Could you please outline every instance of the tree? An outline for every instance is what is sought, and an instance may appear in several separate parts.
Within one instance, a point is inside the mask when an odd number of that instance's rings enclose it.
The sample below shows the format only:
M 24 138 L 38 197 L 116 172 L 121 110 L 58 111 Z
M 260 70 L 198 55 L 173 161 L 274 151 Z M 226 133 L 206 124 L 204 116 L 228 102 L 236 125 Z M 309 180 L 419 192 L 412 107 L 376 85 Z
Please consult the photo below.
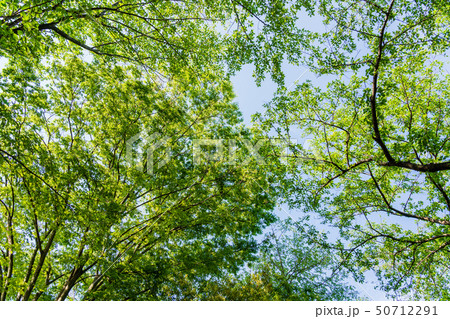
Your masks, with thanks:
M 252 267 L 255 272 L 271 284 L 274 294 L 271 295 L 271 299 L 288 300 L 349 300 L 357 298 L 357 293 L 347 282 L 349 273 L 345 268 L 341 267 L 330 245 L 328 234 L 319 231 L 314 227 L 310 225 L 308 219 L 303 219 L 295 222 L 290 219 L 280 221 L 275 225 L 271 226 L 271 231 L 267 233 L 262 246 L 259 260 Z
M 191 278 L 200 278 L 223 271 L 234 271 L 255 253 L 254 235 L 272 221 L 273 192 L 268 182 L 269 176 L 242 146 L 234 154 L 236 161 L 249 165 L 236 165 L 230 159 L 227 146 L 223 158 L 207 156 L 193 157 L 192 147 L 196 140 L 237 140 L 236 147 L 241 146 L 243 139 L 251 140 L 251 135 L 240 123 L 241 119 L 236 105 L 232 103 L 233 95 L 230 83 L 217 71 L 203 75 L 204 81 L 199 81 L 186 69 L 164 84 L 153 74 L 133 65 L 122 66 L 95 59 L 86 63 L 76 53 L 69 53 L 44 65 L 31 60 L 11 59 L 2 72 L 1 89 L 2 123 L 0 155 L 1 175 L 1 300 L 64 300 L 72 293 L 71 299 L 158 299 L 158 287 L 171 279 L 172 273 L 182 273 Z M 160 147 L 139 143 L 135 136 L 145 137 L 145 133 L 152 138 L 151 143 L 165 141 Z M 131 148 L 134 161 L 127 157 L 127 146 Z
M 334 258 L 334 250 L 330 247 L 327 236 L 308 224 L 307 219 L 296 222 L 285 220 L 272 225 L 270 231 L 266 233 L 262 242 L 259 246 L 258 258 L 249 263 L 236 274 L 224 273 L 218 276 L 213 276 L 207 281 L 177 280 L 175 285 L 166 285 L 166 296 L 182 300 L 237 300 L 241 301 L 298 300 L 306 301 L 317 300 L 353 300 L 357 298 L 357 293 L 346 281 L 349 272 L 341 267 L 338 260 Z
M 223 272 L 233 273 L 256 252 L 254 236 L 273 220 L 274 188 L 270 185 L 271 173 L 251 156 L 252 135 L 242 124 L 227 76 L 223 70 L 224 53 L 231 50 L 229 45 L 246 36 L 240 29 L 257 4 L 237 1 L 80 1 L 0 1 L 0 55 L 9 61 L 2 71 L 0 98 L 2 126 L 0 152 L 2 258 L 0 262 L 1 300 L 63 300 L 69 297 L 79 299 L 164 299 L 165 285 L 187 279 L 200 281 Z M 224 158 L 209 156 L 197 158 L 191 153 L 196 140 L 224 141 Z M 231 36 L 220 31 L 234 17 L 239 17 L 238 28 Z M 214 146 L 203 145 L 202 153 L 214 155 Z M 236 70 L 240 64 L 238 56 L 233 65 Z M 141 143 L 147 139 L 153 146 Z
M 218 47 L 217 33 L 209 26 L 220 20 L 220 8 L 216 8 L 210 1 L 186 1 L 181 4 L 176 1 L 120 1 L 92 0 L 78 1 L 55 0 L 51 1 L 28 1 L 24 3 L 20 1 L 1 1 L 1 8 L 4 13 L 0 18 L 0 41 L 1 55 L 8 57 L 27 56 L 40 57 L 63 50 L 65 42 L 100 57 L 145 65 L 152 71 L 164 74 L 181 71 L 186 66 L 191 65 L 191 71 L 200 73 L 205 66 L 212 67 L 210 62 L 220 51 L 213 50 Z M 206 50 L 209 54 L 205 55 Z
M 52 1 L 0 1 L 0 55 L 9 60 L 2 72 L 0 99 L 2 125 L 0 151 L 1 178 L 2 258 L 0 263 L 1 299 L 66 299 L 71 291 L 76 299 L 176 299 L 185 292 L 171 294 L 176 283 L 203 285 L 210 277 L 232 274 L 226 284 L 240 282 L 232 276 L 256 250 L 253 236 L 274 219 L 270 213 L 276 194 L 292 206 L 317 212 L 340 230 L 347 246 L 336 245 L 343 266 L 377 270 L 384 290 L 415 298 L 448 299 L 448 236 L 450 202 L 448 192 L 448 77 L 437 57 L 447 53 L 449 44 L 449 4 L 442 0 L 406 0 L 283 1 L 273 0 L 173 1 Z M 254 118 L 261 126 L 252 133 L 242 127 L 227 77 L 246 63 L 254 63 L 257 83 L 267 74 L 281 86 L 265 115 Z M 288 142 L 292 127 L 297 127 L 312 141 L 310 149 L 291 144 L 292 158 L 286 167 L 279 162 L 280 152 L 276 147 L 263 147 L 267 166 L 251 156 L 249 147 L 273 129 Z M 306 66 L 319 75 L 336 76 L 325 91 L 306 81 L 291 92 L 285 88 L 281 64 L 285 61 Z M 285 298 L 295 298 L 287 291 L 278 271 L 265 277 L 263 271 L 245 278 L 269 278 L 266 288 Z M 319 32 L 300 26 L 306 16 L 320 18 L 326 28 Z M 217 140 L 229 141 L 223 153 L 229 158 L 236 156 L 234 163 L 213 156 Z M 213 140 L 213 144 L 202 146 L 203 158 L 188 154 L 199 138 Z M 418 221 L 418 229 L 405 224 L 404 220 Z M 153 146 L 138 144 L 143 139 L 153 142 Z
M 289 219 L 284 221 L 280 221 L 275 225 L 271 227 L 271 231 L 267 233 L 261 247 L 258 260 L 251 265 L 250 270 L 241 277 L 237 285 L 232 285 L 235 294 L 227 297 L 232 300 L 238 299 L 251 300 L 299 300 L 303 301 L 324 300 L 354 300 L 358 298 L 358 293 L 347 283 L 349 272 L 341 266 L 335 255 L 334 251 L 330 246 L 328 237 L 325 233 L 317 231 L 315 227 L 308 225 L 308 219 L 295 222 Z M 254 291 L 265 292 L 263 296 Z M 248 290 L 248 296 L 244 295 Z
M 286 8 L 284 1 L 272 0 L 268 1 L 256 0 L 187 0 L 182 2 L 168 0 L 156 1 L 64 0 L 38 1 L 32 0 L 25 3 L 17 0 L 1 0 L 0 11 L 5 13 L 0 16 L 0 56 L 11 57 L 40 58 L 64 51 L 67 45 L 78 48 L 107 60 L 138 64 L 162 76 L 169 76 L 177 73 L 187 67 L 200 77 L 202 72 L 220 64 L 228 69 L 231 74 L 240 69 L 243 64 L 250 63 L 255 64 L 258 83 L 263 78 L 266 71 L 270 70 L 274 80 L 281 84 L 284 77 L 281 67 L 286 51 L 295 51 L 299 43 L 306 40 L 305 34 L 292 32 L 297 16 L 298 5 L 294 4 L 292 8 Z M 288 54 L 289 62 L 297 62 L 298 58 Z
M 448 299 L 449 241 L 450 212 L 449 187 L 450 152 L 449 143 L 449 77 L 444 68 L 449 47 L 449 5 L 447 1 L 323 1 L 297 1 L 290 7 L 322 21 L 325 29 L 319 32 L 302 27 L 300 19 L 291 33 L 305 36 L 284 52 L 292 60 L 297 60 L 318 75 L 327 75 L 330 80 L 325 90 L 306 80 L 291 91 L 281 86 L 272 102 L 267 105 L 267 113 L 256 118 L 262 131 L 276 130 L 281 138 L 289 139 L 294 128 L 300 130 L 309 141 L 309 147 L 292 144 L 291 171 L 286 180 L 285 198 L 291 205 L 319 213 L 327 221 L 339 229 L 347 244 L 347 248 L 335 247 L 342 251 L 342 263 L 356 263 L 362 271 L 375 268 L 384 290 L 402 298 Z

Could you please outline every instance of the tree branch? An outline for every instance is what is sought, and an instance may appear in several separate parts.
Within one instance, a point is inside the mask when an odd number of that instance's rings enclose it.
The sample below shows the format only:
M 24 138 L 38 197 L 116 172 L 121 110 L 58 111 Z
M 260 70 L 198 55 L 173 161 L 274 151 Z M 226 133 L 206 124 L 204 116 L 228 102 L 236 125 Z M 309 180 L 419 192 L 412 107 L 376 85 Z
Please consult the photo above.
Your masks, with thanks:
M 374 64 L 374 71 L 372 87 L 372 93 L 370 98 L 370 102 L 372 118 L 372 124 L 375 136 L 374 135 L 374 139 L 378 144 L 381 148 L 388 162 L 394 162 L 394 160 L 382 139 L 380 134 L 377 113 L 377 102 L 376 98 L 378 87 L 378 79 L 379 69 L 381 61 L 383 54 L 385 30 L 391 14 L 395 0 L 393 0 L 386 14 L 386 17 L 381 29 L 379 42 L 378 49 L 378 54 L 376 60 Z

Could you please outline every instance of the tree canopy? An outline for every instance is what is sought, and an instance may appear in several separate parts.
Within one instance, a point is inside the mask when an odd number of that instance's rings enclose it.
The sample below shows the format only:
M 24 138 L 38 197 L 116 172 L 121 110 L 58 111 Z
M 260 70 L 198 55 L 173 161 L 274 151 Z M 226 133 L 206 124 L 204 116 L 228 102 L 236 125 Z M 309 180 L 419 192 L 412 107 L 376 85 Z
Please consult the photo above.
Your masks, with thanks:
M 332 225 L 339 228 L 348 245 L 342 255 L 343 261 L 359 265 L 360 269 L 375 269 L 381 282 L 381 288 L 395 296 L 414 298 L 448 299 L 448 273 L 450 209 L 448 172 L 450 168 L 448 87 L 450 78 L 445 69 L 449 44 L 449 14 L 447 1 L 392 1 L 333 1 L 299 2 L 310 15 L 322 19 L 326 29 L 322 32 L 299 28 L 299 32 L 310 33 L 312 40 L 300 45 L 298 50 L 286 53 L 299 57 L 317 75 L 327 75 L 328 83 L 326 87 L 315 86 L 309 81 L 301 82 L 293 91 L 281 86 L 274 99 L 267 106 L 267 113 L 258 117 L 261 129 L 266 131 L 273 127 L 287 140 L 294 128 L 301 131 L 304 137 L 309 139 L 309 146 L 292 145 L 292 185 L 285 198 L 289 204 L 318 212 Z M 297 192 L 299 188 L 308 189 L 307 195 Z
M 308 220 L 294 221 L 287 219 L 271 226 L 267 232 L 260 248 L 259 257 L 255 262 L 251 264 L 248 270 L 236 276 L 230 277 L 217 283 L 213 281 L 208 283 L 206 293 L 210 299 L 217 300 L 299 300 L 303 301 L 324 300 L 355 300 L 359 298 L 355 288 L 348 283 L 348 270 L 340 265 L 333 248 L 327 245 L 328 241 L 327 235 L 308 224 Z
M 214 58 L 222 48 L 219 33 L 210 28 L 212 3 L 162 1 L 158 3 L 91 1 L 84 2 L 64 1 L 32 2 L 2 2 L 1 39 L 2 53 L 8 60 L 1 77 L 1 218 L 2 255 L 0 272 L 2 280 L 1 300 L 63 300 L 68 297 L 78 299 L 160 299 L 164 284 L 182 279 L 197 280 L 225 272 L 234 272 L 256 252 L 255 235 L 274 220 L 271 210 L 274 202 L 273 188 L 269 183 L 270 174 L 248 155 L 248 148 L 242 147 L 230 154 L 227 146 L 225 158 L 193 157 L 192 147 L 196 140 L 236 140 L 237 146 L 253 138 L 243 125 L 228 78 Z M 219 10 L 214 10 L 215 18 L 220 19 Z
M 366 270 L 376 270 L 383 291 L 402 298 L 448 299 L 450 200 L 448 192 L 450 162 L 448 110 L 450 78 L 445 69 L 450 40 L 450 4 L 444 0 L 318 0 L 133 1 L 82 0 L 4 1 L 0 1 L 0 56 L 4 62 L 0 80 L 0 249 L 0 300 L 150 300 L 197 299 L 284 300 L 347 299 L 356 298 L 355 292 L 343 281 L 351 272 L 359 281 Z M 279 86 L 275 96 L 255 118 L 253 127 L 244 127 L 229 78 L 245 64 L 253 64 L 256 83 L 268 76 Z M 315 216 L 339 230 L 340 238 L 331 243 L 308 226 L 307 218 L 271 233 L 266 227 L 277 219 L 273 211 L 277 201 Z M 305 80 L 290 90 L 283 79 L 286 64 L 306 67 L 321 79 L 320 86 Z M 309 146 L 289 142 L 296 131 L 309 140 Z M 272 143 L 274 139 L 290 145 L 288 155 Z M 258 243 L 256 236 L 264 232 L 265 241 Z M 323 253 L 336 257 L 322 259 Z

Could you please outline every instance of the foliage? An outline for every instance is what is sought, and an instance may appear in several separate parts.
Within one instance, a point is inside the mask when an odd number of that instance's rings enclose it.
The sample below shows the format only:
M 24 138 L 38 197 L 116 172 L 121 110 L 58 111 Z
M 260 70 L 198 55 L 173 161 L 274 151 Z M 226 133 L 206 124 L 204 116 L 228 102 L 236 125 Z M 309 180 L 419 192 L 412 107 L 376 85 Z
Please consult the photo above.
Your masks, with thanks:
M 24 3 L 20 1 L 0 1 L 0 11 L 5 13 L 0 18 L 0 41 L 1 53 L 7 57 L 28 56 L 38 57 L 63 51 L 67 43 L 108 60 L 144 64 L 152 71 L 164 74 L 178 72 L 189 65 L 192 73 L 200 73 L 205 66 L 212 67 L 210 62 L 220 51 L 213 50 L 219 47 L 217 34 L 211 26 L 223 16 L 209 1 L 184 1 L 182 5 L 177 1 L 124 1 L 90 0 L 76 1 L 68 0 L 39 1 L 35 0 Z M 208 50 L 208 55 L 202 54 Z
M 134 63 L 145 65 L 148 69 L 165 75 L 175 73 L 186 67 L 198 75 L 212 67 L 212 62 L 227 61 L 229 70 L 235 72 L 245 63 L 254 62 L 257 68 L 258 77 L 263 77 L 265 68 L 272 68 L 274 76 L 278 81 L 282 81 L 281 64 L 285 47 L 294 45 L 301 35 L 295 37 L 289 33 L 296 18 L 294 10 L 286 9 L 281 1 L 243 0 L 207 0 L 195 1 L 189 0 L 181 2 L 168 0 L 156 1 L 65 0 L 38 1 L 32 0 L 25 3 L 17 0 L 10 1 L 2 0 L 0 4 L 0 42 L 0 55 L 8 57 L 44 57 L 49 54 L 61 51 L 65 44 L 70 44 L 105 59 Z M 260 46 L 269 50 L 259 50 Z
M 162 299 L 165 285 L 183 280 L 201 281 L 224 272 L 233 273 L 256 253 L 254 236 L 273 221 L 274 186 L 272 174 L 249 154 L 248 144 L 255 144 L 249 131 L 243 127 L 228 78 L 223 70 L 225 54 L 248 38 L 243 24 L 251 22 L 252 10 L 266 11 L 259 1 L 148 1 L 68 0 L 32 1 L 0 1 L 0 56 L 7 59 L 0 84 L 1 139 L 0 152 L 2 258 L 0 262 L 1 300 L 63 300 L 69 297 L 79 299 Z M 226 145 L 223 158 L 196 158 L 191 152 L 197 139 L 223 140 Z M 238 69 L 245 61 L 229 53 L 229 71 Z M 214 148 L 205 146 L 201 151 L 214 153 Z M 237 22 L 231 34 L 222 30 L 232 27 Z M 144 141 L 161 145 L 150 148 Z
M 340 263 L 329 244 L 326 234 L 318 232 L 313 226 L 307 226 L 308 220 L 295 221 L 279 221 L 271 227 L 271 231 L 266 233 L 259 249 L 258 257 L 255 261 L 251 262 L 237 274 L 226 273 L 219 276 L 213 276 L 206 281 L 192 281 L 179 278 L 176 285 L 167 285 L 165 292 L 168 299 L 187 300 L 236 300 L 240 301 L 275 300 L 353 300 L 357 298 L 357 292 L 346 283 L 348 271 L 341 267 Z
M 116 65 L 95 59 L 91 62 L 84 62 L 76 55 L 69 53 L 64 57 L 44 65 L 21 59 L 11 59 L 2 72 L 1 91 L 2 110 L 1 159 L 2 226 L 0 232 L 2 239 L 2 299 L 51 299 L 64 300 L 72 290 L 72 297 L 79 299 L 123 299 L 158 298 L 151 293 L 174 273 L 182 273 L 194 278 L 227 270 L 233 272 L 256 251 L 253 236 L 274 219 L 270 213 L 273 203 L 273 197 L 266 173 L 250 158 L 247 165 L 235 165 L 225 158 L 215 160 L 202 156 L 196 164 L 192 152 L 192 145 L 196 139 L 251 139 L 249 132 L 240 125 L 240 116 L 236 105 L 232 103 L 233 95 L 230 84 L 222 74 L 206 74 L 202 83 L 191 78 L 188 68 L 166 83 L 138 67 Z M 134 165 L 126 160 L 127 142 L 138 134 L 145 134 L 168 139 L 150 156 L 146 144 L 131 145 L 137 152 Z M 237 159 L 247 157 L 248 150 L 243 147 L 235 154 Z M 150 162 L 152 158 L 153 174 L 147 174 Z
M 181 299 L 185 298 L 264 299 L 345 299 L 353 294 L 340 281 L 346 273 L 336 276 L 335 290 L 316 290 L 335 261 L 317 259 L 319 251 L 304 255 L 307 245 L 298 235 L 283 237 L 284 243 L 267 239 L 267 247 L 251 272 L 236 273 L 257 252 L 254 236 L 275 219 L 270 212 L 278 195 L 291 206 L 318 213 L 341 232 L 346 246 L 320 247 L 321 251 L 338 254 L 341 264 L 353 271 L 376 270 L 383 289 L 400 298 L 449 299 L 448 256 L 450 219 L 448 126 L 449 76 L 445 74 L 445 63 L 450 41 L 448 1 L 442 0 L 318 0 L 143 1 L 0 1 L 0 56 L 8 60 L 0 81 L 1 142 L 0 146 L 2 283 L 0 299 L 64 299 L 68 297 L 79 299 Z M 243 127 L 228 78 L 246 63 L 253 63 L 258 84 L 268 73 L 280 88 L 265 114 L 254 117 L 259 126 L 250 131 Z M 294 128 L 310 139 L 310 148 L 292 144 L 287 166 L 279 160 L 282 148 L 264 145 L 260 150 L 265 157 L 264 165 L 247 146 L 264 137 L 288 141 Z M 284 86 L 283 62 L 304 66 L 330 81 L 325 89 L 306 81 L 291 91 Z M 197 139 L 226 140 L 225 158 L 197 157 L 190 153 Z M 301 267 L 296 261 L 299 252 L 318 270 L 288 279 L 287 273 Z M 286 270 L 276 247 L 292 262 Z M 202 152 L 214 155 L 215 147 L 203 145 Z M 144 140 L 156 143 L 153 149 L 141 145 Z M 225 295 L 214 293 L 224 288 Z
M 273 288 L 275 298 L 281 300 L 346 300 L 358 298 L 355 290 L 347 283 L 349 272 L 341 264 L 339 259 L 330 245 L 328 235 L 311 226 L 307 217 L 295 222 L 290 219 L 278 222 L 276 226 L 271 226 L 271 231 L 266 235 L 261 250 L 261 258 L 252 268 L 263 277 L 267 277 Z
M 301 19 L 297 24 L 297 33 L 312 34 L 308 41 L 298 42 L 298 48 L 286 52 L 318 75 L 325 75 L 330 79 L 326 88 L 315 86 L 309 81 L 302 82 L 292 92 L 281 86 L 272 102 L 267 105 L 267 113 L 254 118 L 260 125 L 260 130 L 267 132 L 274 128 L 281 138 L 290 139 L 292 131 L 299 130 L 309 141 L 309 146 L 291 145 L 291 178 L 286 182 L 285 199 L 291 205 L 318 212 L 332 225 L 338 227 L 349 245 L 343 257 L 349 264 L 356 263 L 361 271 L 374 268 L 378 274 L 382 288 L 398 298 L 429 299 L 448 299 L 448 291 L 450 204 L 448 191 L 450 162 L 449 135 L 449 78 L 444 67 L 449 46 L 449 13 L 447 1 L 333 1 L 296 1 L 300 11 L 307 12 L 326 27 L 320 31 L 303 28 Z

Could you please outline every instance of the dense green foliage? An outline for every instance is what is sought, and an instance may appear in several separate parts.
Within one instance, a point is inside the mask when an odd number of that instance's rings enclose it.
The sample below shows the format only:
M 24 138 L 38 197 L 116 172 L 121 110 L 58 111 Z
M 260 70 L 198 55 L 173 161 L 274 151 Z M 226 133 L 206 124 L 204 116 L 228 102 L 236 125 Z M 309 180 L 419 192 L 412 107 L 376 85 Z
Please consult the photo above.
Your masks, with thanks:
M 366 270 L 376 270 L 382 289 L 394 297 L 420 299 L 449 299 L 448 290 L 450 205 L 449 184 L 449 79 L 445 67 L 450 41 L 448 0 L 318 0 L 280 1 L 276 0 L 128 1 L 87 0 L 19 1 L 0 0 L 0 56 L 4 62 L 0 82 L 0 261 L 0 300 L 63 300 L 69 298 L 91 300 L 161 300 L 184 299 L 288 300 L 347 299 L 356 297 L 353 290 L 343 283 L 350 270 L 359 280 Z M 254 66 L 257 84 L 268 74 L 280 87 L 264 113 L 255 116 L 255 127 L 245 128 L 235 103 L 229 76 L 249 62 Z M 276 220 L 272 212 L 277 199 L 311 214 L 317 214 L 341 233 L 333 245 L 307 225 L 306 220 L 267 233 L 259 248 L 255 236 Z M 304 66 L 328 83 L 326 87 L 305 81 L 290 91 L 284 83 L 283 62 Z M 311 143 L 290 145 L 290 155 L 282 154 L 283 147 L 258 143 L 262 139 L 290 140 L 293 132 L 301 132 Z
M 220 35 L 210 27 L 213 13 L 218 20 L 223 16 L 210 3 L 161 1 L 157 4 L 134 2 L 113 4 L 107 1 L 87 1 L 9 2 L 1 1 L 1 52 L 8 60 L 2 71 L 0 100 L 2 129 L 0 133 L 1 225 L 0 231 L 2 256 L 0 266 L 2 300 L 63 300 L 69 297 L 79 299 L 162 299 L 165 285 L 185 279 L 201 281 L 209 276 L 229 272 L 233 273 L 256 253 L 255 235 L 274 220 L 271 211 L 274 201 L 273 187 L 269 185 L 269 175 L 248 153 L 241 140 L 251 141 L 251 135 L 242 125 L 230 83 L 214 57 L 220 50 Z M 232 162 L 227 146 L 223 158 L 192 155 L 194 141 L 206 139 L 237 140 Z
M 341 267 L 331 247 L 326 248 L 327 237 L 324 233 L 320 233 L 313 226 L 305 226 L 305 220 L 300 223 L 295 223 L 290 220 L 284 220 L 272 225 L 262 241 L 257 259 L 249 263 L 236 274 L 229 273 L 218 276 L 212 276 L 206 281 L 200 281 L 178 278 L 175 285 L 169 281 L 165 288 L 166 299 L 193 300 L 236 300 L 241 301 L 250 300 L 255 301 L 308 300 L 349 300 L 357 298 L 356 290 L 344 282 L 348 275 L 347 271 Z
M 17 298 L 64 299 L 74 285 L 77 296 L 107 299 L 136 298 L 150 286 L 156 289 L 157 283 L 173 272 L 199 276 L 235 268 L 255 250 L 253 236 L 274 218 L 268 213 L 273 203 L 265 174 L 258 171 L 256 163 L 245 166 L 232 165 L 225 160 L 193 163 L 192 144 L 194 139 L 215 138 L 227 139 L 249 135 L 239 124 L 237 107 L 229 102 L 233 97 L 229 83 L 210 74 L 211 83 L 195 83 L 187 77 L 171 81 L 162 87 L 149 76 L 135 68 L 84 62 L 75 56 L 68 55 L 66 59 L 53 62 L 46 67 L 39 67 L 20 60 L 4 68 L 2 84 L 3 118 L 1 137 L 2 173 L 2 217 L 6 220 L 0 235 L 5 238 L 2 268 L 14 267 L 11 276 L 5 275 L 4 299 Z M 154 173 L 149 175 L 145 169 L 140 171 L 125 161 L 127 140 L 139 133 L 158 134 L 168 138 L 165 145 L 154 152 Z M 127 291 L 106 288 L 117 284 L 118 277 L 126 285 Z M 135 156 L 146 168 L 148 156 Z M 165 166 L 158 165 L 167 155 L 171 157 Z M 246 156 L 239 152 L 235 156 Z

